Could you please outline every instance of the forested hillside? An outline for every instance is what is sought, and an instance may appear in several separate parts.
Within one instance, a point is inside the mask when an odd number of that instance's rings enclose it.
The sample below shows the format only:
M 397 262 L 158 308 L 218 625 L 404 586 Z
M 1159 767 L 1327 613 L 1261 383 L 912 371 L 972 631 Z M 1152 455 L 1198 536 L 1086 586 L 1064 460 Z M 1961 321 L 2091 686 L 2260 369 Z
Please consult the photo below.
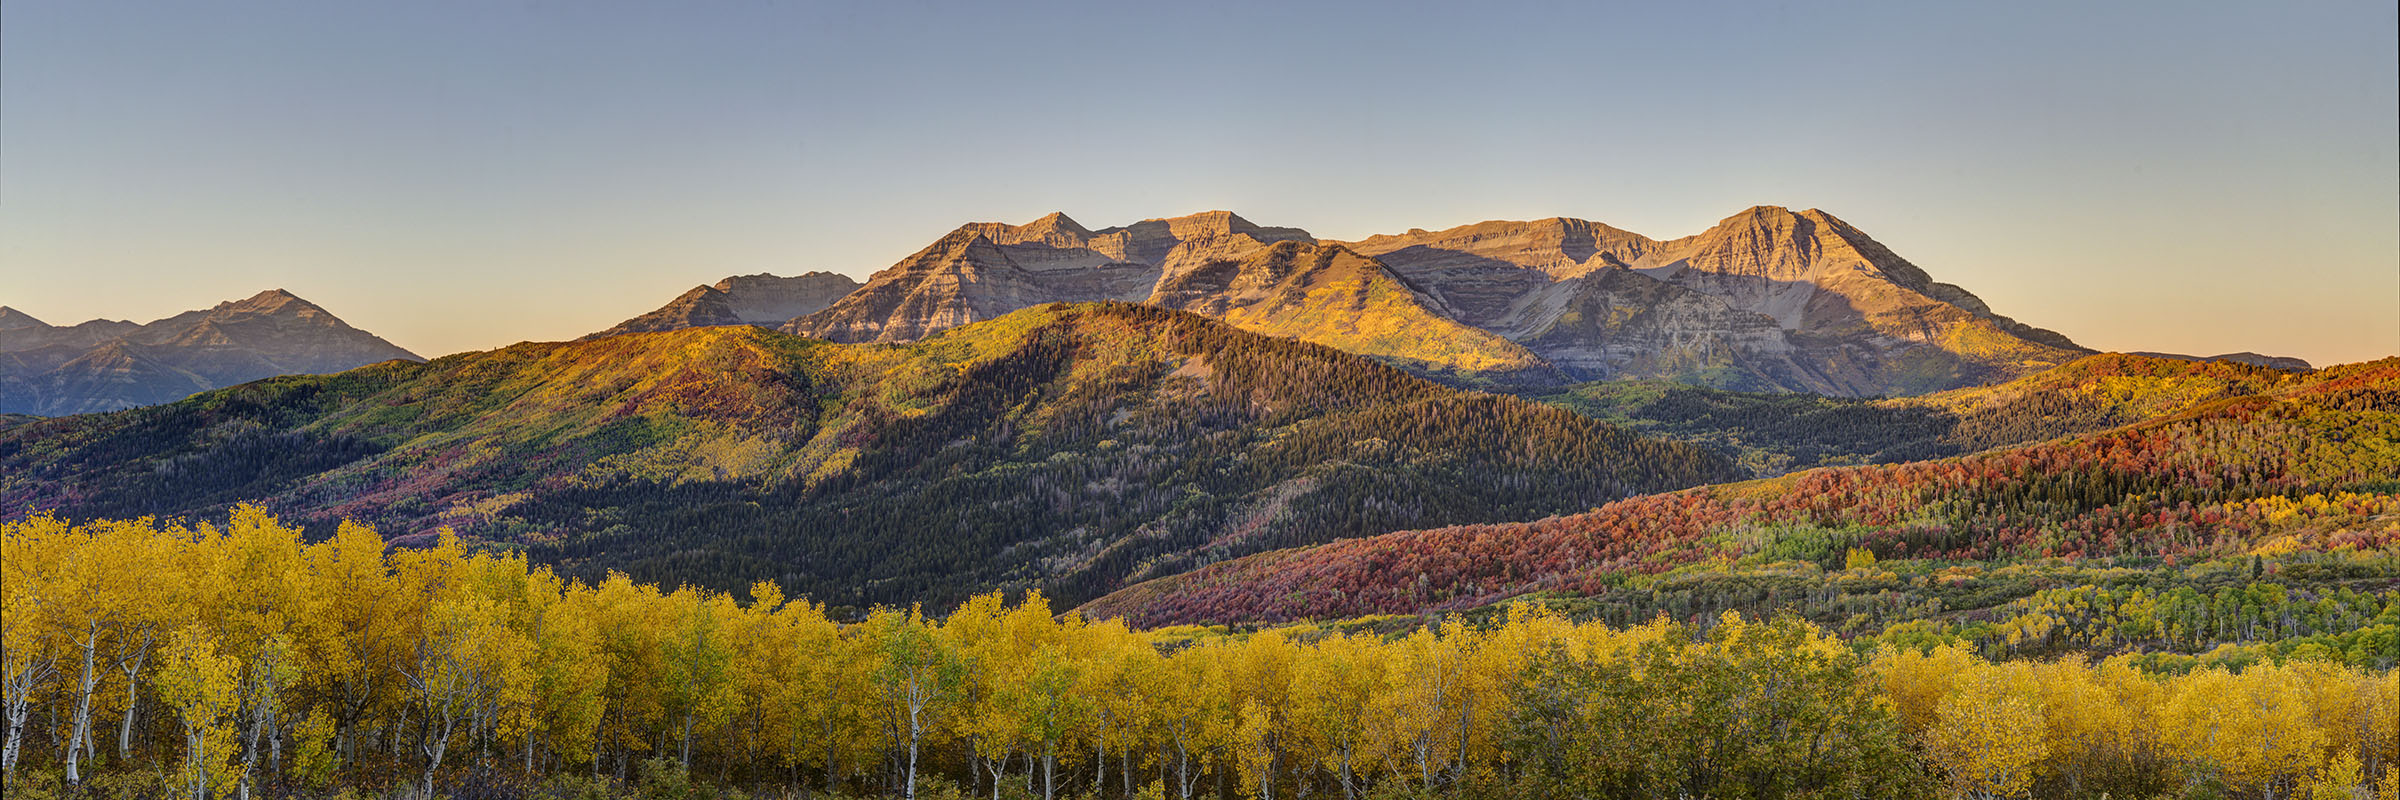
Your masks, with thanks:
M 1826 468 L 1765 480 L 1628 499 L 1587 513 L 1531 522 L 1422 530 L 1268 553 L 1129 588 L 1085 607 L 1088 614 L 1129 617 L 1139 623 L 1316 618 L 1470 608 L 1538 591 L 1583 597 L 1594 611 L 1637 620 L 1662 610 L 1681 617 L 1792 604 L 1819 621 L 1866 635 L 1908 623 L 1942 636 L 1981 630 L 2014 647 L 2028 634 L 2043 647 L 2192 651 L 2291 635 L 2347 635 L 2383 616 L 2400 576 L 2400 359 L 2330 368 L 2278 392 L 2215 401 L 2132 427 L 1971 456 L 1886 466 Z M 2387 631 L 2364 651 L 2378 664 L 2400 659 L 2400 640 Z M 1989 630 L 2019 612 L 2047 616 L 2016 633 Z M 2109 629 L 2127 606 L 2140 608 L 2132 634 Z M 2327 616 L 2289 612 L 2286 602 L 2311 609 L 2330 602 Z M 2090 586 L 2082 596 L 2036 593 Z
M 981 589 L 1043 587 L 1076 601 L 1206 560 L 1411 527 L 1531 518 L 1592 508 L 1615 498 L 1740 477 L 1727 460 L 1688 445 L 1660 442 L 1539 403 L 1447 389 L 1330 348 L 1249 334 L 1191 314 L 1124 304 L 1042 306 L 905 345 L 837 345 L 741 326 L 615 336 L 587 342 L 535 344 L 326 376 L 276 378 L 145 410 L 35 422 L 0 431 L 0 519 L 51 510 L 67 516 L 210 515 L 253 500 L 325 534 L 343 517 L 376 522 L 402 542 L 423 543 L 442 525 L 473 541 L 524 547 L 532 557 L 590 579 L 616 568 L 648 580 L 733 588 L 767 577 L 829 604 L 924 602 L 946 607 Z
M 1098 798 L 1843 798 L 2394 797 L 2400 775 L 2400 674 L 2317 659 L 2146 672 L 2132 659 L 1991 662 L 1954 646 L 1855 648 L 1797 619 L 1716 618 L 1612 628 L 1520 606 L 1484 625 L 1448 619 L 1393 637 L 1309 629 L 1132 631 L 1121 622 L 1055 614 L 1038 594 L 1012 606 L 981 595 L 942 619 L 888 607 L 850 625 L 764 581 L 739 596 L 689 588 L 672 591 L 614 576 L 594 584 L 563 579 L 512 554 L 466 551 L 454 540 L 392 552 L 371 528 L 348 524 L 314 545 L 255 508 L 241 508 L 221 526 L 160 527 L 144 521 L 66 525 L 49 516 L 0 524 L 0 602 L 6 605 L 7 783 L 11 800 L 59 797 L 62 784 L 101 798 L 348 796 L 685 800 L 743 796 Z
M 1606 381 L 1575 385 L 1537 398 L 1652 435 L 1701 444 L 1732 457 L 1763 478 L 1820 466 L 1897 463 L 1938 458 L 2104 430 L 2167 415 L 2208 402 L 2275 391 L 2310 382 L 2309 375 L 2230 361 L 2203 361 L 2111 353 L 2092 356 L 2000 384 L 1911 397 L 1880 399 L 1837 398 L 1801 393 L 1743 393 L 1661 381 Z

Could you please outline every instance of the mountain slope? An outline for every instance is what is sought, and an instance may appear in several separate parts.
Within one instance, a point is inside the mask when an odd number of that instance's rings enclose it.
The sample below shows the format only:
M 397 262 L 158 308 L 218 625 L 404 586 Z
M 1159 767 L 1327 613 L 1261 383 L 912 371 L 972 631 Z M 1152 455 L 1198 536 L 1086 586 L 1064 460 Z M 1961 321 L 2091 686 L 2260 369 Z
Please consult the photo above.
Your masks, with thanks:
M 1303 340 L 1394 363 L 1417 373 L 1490 378 L 1547 374 L 1548 370 L 1538 357 L 1501 337 L 1457 322 L 1382 265 L 1342 247 L 1283 241 L 1233 260 L 1214 261 L 1163 278 L 1146 303 L 1193 312 L 1254 332 Z
M 1351 244 L 1460 310 L 1462 319 L 1517 341 L 1569 372 L 1585 378 L 1656 378 L 1749 391 L 1805 391 L 1833 395 L 1912 394 L 2015 377 L 2065 362 L 2087 352 L 2059 335 L 1994 314 L 1979 298 L 1956 286 L 1941 283 L 1846 223 L 1822 211 L 1759 206 L 1728 218 L 1701 234 L 1664 242 L 1588 221 L 1555 218 L 1530 222 L 1486 222 L 1442 231 L 1376 236 Z
M 1652 435 L 1699 444 L 1726 454 L 1764 477 L 1820 466 L 1894 463 L 1945 457 L 2109 429 L 2224 399 L 2279 390 L 2305 382 L 2305 375 L 2237 362 L 2200 362 L 2125 354 L 2100 354 L 2004 383 L 1911 397 L 1879 399 L 1834 398 L 1807 394 L 1733 392 L 1661 381 L 1611 381 L 1576 384 L 1538 398 Z
M 1796 559 L 1839 564 L 1846 548 L 1887 559 L 2104 558 L 2139 566 L 2256 553 L 2372 551 L 2400 544 L 2400 358 L 2323 370 L 2296 384 L 2198 405 L 2120 429 L 1965 457 L 1888 466 L 1821 469 L 1774 479 L 1629 499 L 1583 514 L 1534 522 L 1411 531 L 1253 556 L 1120 591 L 1085 607 L 1094 616 L 1124 616 L 1141 623 L 1288 619 L 1470 607 L 1536 591 L 1603 594 L 1677 568 Z
M 697 327 L 744 324 L 772 327 L 781 325 L 794 318 L 819 311 L 861 286 L 848 276 L 827 272 L 811 272 L 789 278 L 765 274 L 727 277 L 713 286 L 697 286 L 663 307 L 621 323 L 609 329 L 585 336 L 585 340 L 636 332 L 652 332 Z
M 819 312 L 794 320 L 782 330 L 837 341 L 903 342 L 1040 303 L 1103 300 L 1143 301 L 1212 315 L 1249 329 L 1339 347 L 1454 382 L 1645 378 L 1745 391 L 1800 391 L 1839 396 L 1913 394 L 2000 381 L 2064 363 L 2089 352 L 2059 335 L 2000 316 L 1967 290 L 1940 282 L 1848 224 L 1821 211 L 1759 206 L 1728 218 L 1700 234 L 1666 242 L 1585 220 L 1500 221 L 1342 242 L 1319 242 L 1300 229 L 1261 227 L 1228 212 L 1213 212 L 1092 231 L 1058 213 L 1024 225 L 970 223 L 870 279 L 866 286 Z M 1308 292 L 1269 288 L 1281 274 L 1245 261 L 1279 242 L 1336 247 L 1364 258 L 1344 269 L 1406 288 L 1405 317 L 1439 319 L 1398 338 L 1367 333 L 1386 328 L 1389 305 L 1299 298 Z
M 1260 227 L 1229 212 L 1217 211 L 1091 231 L 1058 212 L 1027 224 L 975 223 L 965 225 L 895 265 L 872 275 L 865 286 L 825 310 L 793 320 L 783 330 L 838 342 L 909 342 L 945 329 L 1047 302 L 1138 301 L 1149 295 L 1161 278 L 1210 261 L 1238 258 L 1278 240 L 1312 241 L 1303 230 Z
M 348 325 L 320 307 L 282 290 L 270 290 L 246 299 L 180 314 L 143 325 L 97 320 L 73 326 L 51 326 L 15 311 L 0 308 L 0 411 L 54 415 L 114 410 L 171 401 L 200 391 L 277 375 L 331 373 L 390 359 L 419 360 L 417 356 L 374 335 Z
M 905 345 L 837 345 L 740 326 L 615 336 L 588 342 L 532 344 L 417 363 L 391 362 L 328 377 L 282 377 L 127 414 L 44 420 L 0 431 L 0 515 L 55 508 L 72 515 L 206 514 L 247 499 L 316 525 L 354 516 L 406 537 L 453 525 L 469 536 L 517 542 L 581 575 L 619 568 L 649 579 L 740 586 L 764 576 L 832 602 L 953 599 L 983 587 L 1044 586 L 1073 599 L 1242 553 L 1430 524 L 1528 518 L 1584 509 L 1617 497 L 1738 477 L 1728 461 L 1687 445 L 1658 442 L 1543 404 L 1449 389 L 1329 348 L 1250 334 L 1194 315 L 1140 305 L 1041 305 Z

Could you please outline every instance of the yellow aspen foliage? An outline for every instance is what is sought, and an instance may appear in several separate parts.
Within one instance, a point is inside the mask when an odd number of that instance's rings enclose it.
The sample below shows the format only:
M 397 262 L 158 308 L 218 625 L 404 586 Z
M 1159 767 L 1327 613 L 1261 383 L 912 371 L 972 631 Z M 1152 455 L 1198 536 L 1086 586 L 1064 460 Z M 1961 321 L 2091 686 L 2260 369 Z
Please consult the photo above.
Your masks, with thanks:
M 336 755 L 332 747 L 336 732 L 333 718 L 322 709 L 313 709 L 295 727 L 290 739 L 292 748 L 290 774 L 303 785 L 313 788 L 324 788 L 334 775 Z
M 1376 696 L 1385 684 L 1384 647 L 1363 638 L 1337 635 L 1319 641 L 1307 656 L 1296 660 L 1293 675 L 1292 713 L 1295 746 L 1321 769 L 1333 774 L 1347 796 L 1355 796 L 1360 788 L 1359 775 L 1374 771 L 1380 764 L 1380 754 L 1369 738 L 1367 721 Z
M 1253 796 L 1269 800 L 1273 800 L 1280 753 L 1275 743 L 1275 725 L 1267 708 L 1257 703 L 1243 707 L 1233 737 L 1233 756 L 1237 764 L 1242 788 Z
M 1976 659 L 1959 646 L 1945 645 L 1922 653 L 1906 650 L 1888 651 L 1879 656 L 1875 663 L 1875 672 L 1881 683 L 1883 692 L 1892 704 L 1904 731 L 1921 736 L 1935 724 L 1942 701 L 1952 692 L 1952 684 L 1969 673 Z
M 2360 787 L 2364 785 L 2363 770 L 2355 752 L 2345 749 L 2337 754 L 2312 776 L 2296 797 L 2306 800 L 2356 800 Z
M 234 717 L 239 704 L 242 666 L 237 659 L 219 653 L 215 637 L 197 625 L 178 630 L 168 641 L 155 682 L 160 699 L 175 712 L 184 732 L 185 753 L 180 774 L 190 796 L 198 800 L 213 791 L 221 795 L 230 791 L 240 778 L 230 767 L 239 739 Z
M 2288 682 L 2298 676 L 2272 665 L 2256 665 L 2238 675 L 2214 668 L 2199 670 L 2176 681 L 2174 692 L 2162 709 L 2163 740 L 2170 751 L 2181 754 L 2199 769 L 2215 772 L 2231 785 L 2249 787 L 2270 787 L 2287 783 L 2313 770 L 2325 745 L 2325 734 L 2311 716 L 2306 690 Z
M 1931 755 L 1945 779 L 1961 797 L 2002 798 L 2023 796 L 2032 783 L 2041 762 L 2051 753 L 2044 733 L 2045 721 L 2040 698 L 2015 676 L 1988 669 L 1971 671 L 1940 702 L 1925 738 Z
M 314 544 L 259 509 L 243 507 L 217 527 L 116 521 L 70 525 L 48 516 L 0 523 L 0 607 L 10 752 L 50 775 L 76 755 L 97 774 L 172 765 L 179 795 L 233 797 L 260 785 L 331 789 L 339 777 L 386 776 L 438 795 L 495 771 L 607 781 L 667 770 L 687 782 L 784 787 L 825 796 L 992 795 L 1322 798 L 1397 797 L 2167 797 L 2215 791 L 2238 797 L 2400 799 L 2400 673 L 2310 655 L 2378 652 L 2385 638 L 2311 649 L 2266 642 L 2176 664 L 2174 654 L 1989 660 L 1956 644 L 1864 654 L 1800 618 L 1719 618 L 1610 627 L 1525 602 L 1500 614 L 1143 631 L 1054 610 L 1039 592 L 1018 603 L 983 594 L 943 617 L 914 609 L 831 610 L 761 582 L 744 595 L 694 587 L 669 591 L 616 574 L 588 583 L 441 534 L 430 547 L 392 549 L 369 527 L 345 524 Z M 2059 594 L 2040 607 L 2066 631 L 2104 610 L 2085 595 Z M 2289 621 L 2352 610 L 2322 599 Z

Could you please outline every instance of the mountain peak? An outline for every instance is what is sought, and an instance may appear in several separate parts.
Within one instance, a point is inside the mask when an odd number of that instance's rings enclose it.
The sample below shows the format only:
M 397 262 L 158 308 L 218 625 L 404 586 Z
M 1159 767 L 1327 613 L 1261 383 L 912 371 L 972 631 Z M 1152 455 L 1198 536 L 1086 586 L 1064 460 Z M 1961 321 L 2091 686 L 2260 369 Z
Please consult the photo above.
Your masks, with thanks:
M 1790 229 L 1802 221 L 1815 222 L 1807 214 L 1794 212 L 1786 207 L 1777 205 L 1757 205 L 1743 210 L 1721 220 L 1710 229 L 1710 233 L 1743 229 Z
M 1182 216 L 1153 220 L 1166 223 L 1171 233 L 1180 238 L 1187 238 L 1199 234 L 1219 234 L 1248 232 L 1258 229 L 1256 225 L 1230 211 L 1222 210 L 1210 210 Z
M 1146 220 L 1136 226 L 1164 225 L 1171 237 L 1180 240 L 1202 239 L 1237 234 L 1247 235 L 1262 242 L 1293 240 L 1314 240 L 1313 236 L 1304 230 L 1296 228 L 1259 226 L 1233 212 L 1226 210 L 1210 210 L 1177 217 Z
M 10 330 L 20 328 L 46 328 L 51 327 L 47 323 L 21 311 L 5 306 L 0 306 L 0 330 Z
M 276 288 L 263 291 L 243 300 L 221 303 L 211 310 L 236 313 L 276 314 L 289 313 L 322 312 L 322 308 L 281 288 Z
M 1091 236 L 1091 231 L 1069 217 L 1062 211 L 1054 211 L 1022 226 L 1030 231 L 1066 233 L 1081 237 Z

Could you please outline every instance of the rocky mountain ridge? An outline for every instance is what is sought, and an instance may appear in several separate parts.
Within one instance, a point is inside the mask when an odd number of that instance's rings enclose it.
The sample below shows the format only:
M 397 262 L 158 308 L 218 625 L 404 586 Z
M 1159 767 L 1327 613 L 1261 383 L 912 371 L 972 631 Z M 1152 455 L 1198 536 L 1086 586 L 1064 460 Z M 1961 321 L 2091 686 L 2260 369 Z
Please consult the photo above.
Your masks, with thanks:
M 1262 226 L 1223 210 L 1093 230 L 1058 212 L 1021 225 L 990 222 L 965 224 L 819 310 L 791 319 L 778 329 L 837 342 L 905 342 L 1042 303 L 1117 300 L 1195 311 L 1253 330 L 1344 348 L 1430 375 L 1473 383 L 1646 378 L 1749 391 L 1803 391 L 1838 396 L 1913 394 L 1995 382 L 2071 361 L 2090 352 L 2063 336 L 2000 315 L 1969 291 L 1941 282 L 1857 229 L 1824 211 L 1758 206 L 1726 218 L 1703 233 L 1664 241 L 1588 220 L 1489 221 L 1437 231 L 1416 230 L 1346 242 L 1317 239 L 1303 229 Z M 1298 249 L 1262 257 L 1287 267 L 1303 261 L 1350 277 L 1328 280 L 1325 272 L 1288 285 L 1259 254 L 1287 244 Z M 701 299 L 688 296 L 653 316 Z
M 115 410 L 172 401 L 197 392 L 279 375 L 332 373 L 391 359 L 423 360 L 413 353 L 346 323 L 320 307 L 279 288 L 143 324 L 99 319 L 69 326 L 53 326 L 18 310 L 0 307 L 0 411 L 50 416 Z

